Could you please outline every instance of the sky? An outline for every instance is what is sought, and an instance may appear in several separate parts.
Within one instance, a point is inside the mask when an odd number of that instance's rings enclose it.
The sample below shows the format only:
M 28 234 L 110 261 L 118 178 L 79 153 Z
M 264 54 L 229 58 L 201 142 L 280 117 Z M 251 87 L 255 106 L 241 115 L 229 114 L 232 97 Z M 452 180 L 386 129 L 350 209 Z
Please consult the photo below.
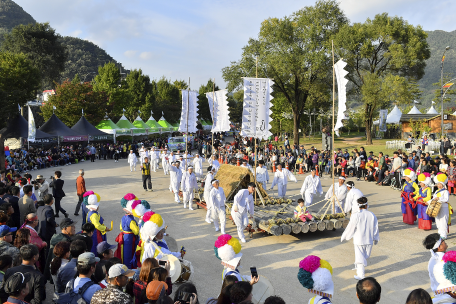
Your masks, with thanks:
M 104 49 L 127 69 L 140 69 L 152 79 L 158 79 L 164 76 L 169 79 L 190 81 L 190 88 L 196 90 L 210 79 L 214 79 L 219 87 L 224 88 L 221 69 L 240 59 L 243 47 L 247 44 L 249 38 L 257 38 L 262 20 L 272 17 L 282 18 L 306 6 L 314 5 L 315 1 L 307 0 L 298 1 L 292 0 L 170 0 L 166 1 L 146 0 L 13 0 L 39 22 L 48 22 L 61 36 L 72 36 L 91 41 Z M 424 30 L 439 30 L 452 31 L 456 29 L 456 23 L 452 20 L 456 5 L 456 1 L 404 0 L 340 0 L 340 5 L 350 22 L 363 22 L 368 18 L 372 18 L 377 14 L 385 12 L 393 16 L 401 16 L 411 24 L 421 25 Z

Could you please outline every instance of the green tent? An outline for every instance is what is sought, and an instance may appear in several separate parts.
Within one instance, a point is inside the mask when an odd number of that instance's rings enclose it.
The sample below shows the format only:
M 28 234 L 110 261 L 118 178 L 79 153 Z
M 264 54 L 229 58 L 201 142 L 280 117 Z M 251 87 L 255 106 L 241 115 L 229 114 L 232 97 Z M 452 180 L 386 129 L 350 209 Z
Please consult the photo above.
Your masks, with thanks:
M 161 128 L 162 128 L 161 125 L 156 122 L 152 115 L 153 114 L 151 110 L 151 115 L 149 119 L 145 124 L 146 124 L 150 127 L 151 131 L 151 133 L 159 133 Z
M 178 132 L 179 128 L 179 125 L 181 124 L 177 123 L 172 123 L 171 125 L 173 126 L 173 130 L 174 132 Z
M 140 129 L 145 130 L 146 135 L 147 134 L 158 133 L 152 131 L 150 126 L 143 122 L 143 120 L 138 116 L 133 122 L 132 124 L 137 128 Z
M 159 121 L 158 124 L 162 127 L 162 131 L 163 133 L 168 132 L 173 132 L 174 128 L 174 126 L 167 122 L 164 117 L 162 111 L 162 116 Z
M 96 124 L 96 128 L 108 134 L 112 134 L 114 135 L 118 134 L 121 130 L 113 121 L 106 116 L 105 116 L 104 120 L 102 120 L 97 126 Z
M 141 135 L 146 134 L 145 130 L 144 129 L 135 127 L 134 125 L 130 123 L 128 119 L 123 115 L 122 116 L 119 120 L 116 125 L 127 135 L 129 134 L 133 136 L 134 135 Z

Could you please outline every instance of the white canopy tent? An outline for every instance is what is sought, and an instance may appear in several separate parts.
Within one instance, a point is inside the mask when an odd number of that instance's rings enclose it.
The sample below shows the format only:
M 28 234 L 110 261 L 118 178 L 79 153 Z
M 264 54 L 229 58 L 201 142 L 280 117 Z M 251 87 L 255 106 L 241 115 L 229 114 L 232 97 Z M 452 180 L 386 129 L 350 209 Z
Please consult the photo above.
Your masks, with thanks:
M 431 108 L 427 111 L 427 114 L 439 114 L 436 110 L 432 104 Z
M 398 124 L 400 121 L 400 117 L 401 119 L 402 114 L 401 110 L 395 105 L 393 109 L 387 116 L 386 123 L 389 124 Z
M 414 107 L 406 114 L 422 114 L 416 106 L 412 106 Z

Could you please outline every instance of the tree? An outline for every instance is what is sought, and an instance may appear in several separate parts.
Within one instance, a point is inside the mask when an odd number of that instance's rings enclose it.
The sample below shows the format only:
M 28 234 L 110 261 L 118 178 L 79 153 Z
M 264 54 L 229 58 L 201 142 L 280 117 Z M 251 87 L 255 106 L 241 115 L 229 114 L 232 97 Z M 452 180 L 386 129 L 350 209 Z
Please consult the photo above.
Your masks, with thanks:
M 143 113 L 149 113 L 153 106 L 155 99 L 153 91 L 153 86 L 148 75 L 144 75 L 141 69 L 137 70 L 135 69 L 130 72 L 127 76 L 122 86 L 125 85 L 125 88 L 130 96 L 130 100 L 127 100 L 125 104 L 126 113 L 127 117 L 132 120 L 136 118 L 139 110 Z
M 364 123 L 366 130 L 367 144 L 372 144 L 372 132 L 373 120 L 381 106 L 386 108 L 391 100 L 400 103 L 409 103 L 420 95 L 416 83 L 424 74 L 425 62 L 430 56 L 429 46 L 426 41 L 427 34 L 419 26 L 415 27 L 409 24 L 400 17 L 390 17 L 385 13 L 374 16 L 373 20 L 367 19 L 365 23 L 356 23 L 352 25 L 345 24 L 334 37 L 335 50 L 338 57 L 343 58 L 347 63 L 347 69 L 350 73 L 346 76 L 352 87 L 351 94 L 362 96 L 364 116 Z
M 74 84 L 77 84 L 82 82 L 79 76 L 79 74 L 75 74 L 75 75 L 71 82 Z
M 154 112 L 159 120 L 161 116 L 162 111 L 165 115 L 165 119 L 171 122 L 176 122 L 180 119 L 182 107 L 181 94 L 180 89 L 170 81 L 163 76 L 156 83 L 155 88 L 156 104 L 154 108 Z M 181 87 L 183 89 L 187 87 L 186 85 Z
M 229 114 L 231 123 L 239 123 L 239 125 L 242 121 L 243 101 L 244 92 L 243 90 L 239 90 L 239 91 L 229 94 L 227 99 L 228 103 Z
M 39 88 L 40 82 L 40 73 L 27 58 L 27 56 L 23 54 L 15 54 L 4 52 L 0 52 L 0 108 L 2 109 L 0 112 L 0 129 L 7 130 L 5 128 L 10 120 L 15 117 L 18 112 L 18 106 L 25 106 L 28 101 L 34 99 L 36 90 Z M 0 153 L 0 168 L 4 170 L 5 161 L 5 157 L 4 153 Z M 4 151 L 4 140 L 6 140 L 0 132 L 0 151 Z
M 318 0 L 314 6 L 306 7 L 282 19 L 270 18 L 262 22 L 258 39 L 250 39 L 248 43 L 243 49 L 242 58 L 236 62 L 232 62 L 230 66 L 222 69 L 224 79 L 228 84 L 229 92 L 241 87 L 242 81 L 242 76 L 255 76 L 255 57 L 258 57 L 258 77 L 274 78 L 273 93 L 275 99 L 281 94 L 290 106 L 293 114 L 293 120 L 294 142 L 299 143 L 299 135 L 298 130 L 303 110 L 311 98 L 318 105 L 329 101 L 327 97 L 332 86 L 331 76 L 330 37 L 338 32 L 339 28 L 349 22 L 339 7 L 337 2 L 333 0 Z
M 112 105 L 108 105 L 108 95 L 102 91 L 93 91 L 93 86 L 89 83 L 74 83 L 66 81 L 61 84 L 57 84 L 56 90 L 56 94 L 49 97 L 48 102 L 41 108 L 44 119 L 47 120 L 52 116 L 54 105 L 56 108 L 55 113 L 63 123 L 70 127 L 77 123 L 82 114 L 82 110 L 84 110 L 84 116 L 91 124 L 96 125 L 102 120 L 105 115 L 105 112 L 109 112 Z
M 210 109 L 209 103 L 205 93 L 211 92 L 220 90 L 218 86 L 214 84 L 213 80 L 209 79 L 206 85 L 201 85 L 198 92 L 199 93 L 198 98 L 198 118 L 203 120 L 212 121 L 212 115 L 211 113 L 212 109 Z
M 60 81 L 60 73 L 64 70 L 64 66 L 66 59 L 66 49 L 59 40 L 62 37 L 56 33 L 54 29 L 50 27 L 49 23 L 36 23 L 32 24 L 15 26 L 11 33 L 4 36 L 4 40 L 1 46 L 1 50 L 17 54 L 24 53 L 36 69 L 37 68 L 41 74 L 41 83 L 42 89 L 52 87 L 54 87 L 54 82 Z

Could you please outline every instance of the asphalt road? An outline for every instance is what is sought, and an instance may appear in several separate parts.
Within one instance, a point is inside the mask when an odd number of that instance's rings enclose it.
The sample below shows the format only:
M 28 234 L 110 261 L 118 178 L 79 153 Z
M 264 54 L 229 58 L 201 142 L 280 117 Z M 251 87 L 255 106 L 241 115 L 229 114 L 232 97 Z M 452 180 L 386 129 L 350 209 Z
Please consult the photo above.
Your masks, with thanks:
M 215 256 L 213 248 L 215 241 L 219 234 L 215 232 L 213 227 L 205 222 L 205 210 L 199 209 L 191 211 L 174 202 L 173 196 L 168 189 L 170 176 L 165 176 L 162 170 L 152 174 L 152 179 L 154 192 L 145 192 L 142 187 L 141 174 L 139 170 L 131 173 L 126 160 L 122 159 L 117 163 L 112 160 L 98 160 L 94 163 L 84 162 L 73 165 L 34 171 L 32 175 L 41 174 L 49 177 L 56 169 L 60 170 L 65 181 L 64 189 L 67 195 L 62 201 L 63 208 L 67 210 L 71 217 L 81 223 L 81 218 L 76 218 L 73 214 L 77 200 L 75 182 L 79 169 L 84 169 L 87 190 L 92 190 L 101 195 L 100 213 L 106 222 L 114 221 L 114 230 L 108 233 L 108 242 L 113 243 L 119 231 L 120 218 L 124 215 L 119 200 L 127 193 L 131 192 L 141 199 L 146 199 L 150 204 L 153 211 L 161 214 L 165 219 L 169 234 L 176 239 L 179 247 L 183 245 L 187 251 L 185 258 L 193 263 L 194 270 L 191 279 L 197 287 L 201 304 L 209 297 L 217 296 L 221 288 L 223 267 Z M 268 277 L 275 289 L 275 294 L 280 296 L 288 303 L 306 303 L 312 296 L 300 284 L 297 278 L 299 260 L 310 254 L 316 255 L 328 261 L 332 265 L 334 272 L 333 278 L 335 286 L 334 303 L 358 303 L 355 289 L 356 281 L 353 277 L 354 251 L 352 241 L 341 243 L 340 238 L 343 230 L 336 230 L 294 235 L 271 236 L 265 233 L 254 233 L 253 239 L 247 238 L 247 243 L 242 245 L 242 274 L 249 274 L 249 266 L 256 266 L 259 274 Z M 406 297 L 413 289 L 424 288 L 430 292 L 430 283 L 426 265 L 431 255 L 421 244 L 424 237 L 430 233 L 402 223 L 399 192 L 387 187 L 376 186 L 372 183 L 354 181 L 369 200 L 369 210 L 375 213 L 379 221 L 380 237 L 379 244 L 373 248 L 371 257 L 366 268 L 366 276 L 374 276 L 382 286 L 382 297 L 380 303 L 405 303 Z M 289 183 L 287 194 L 293 198 L 298 198 L 298 192 L 306 175 L 297 175 L 298 183 Z M 235 226 L 227 219 L 227 232 L 237 237 Z M 323 190 L 327 191 L 332 179 L 328 177 L 322 179 Z M 450 227 L 449 250 L 454 246 L 454 235 Z M 48 286 L 48 299 L 45 303 L 51 303 L 52 286 Z M 454 204 L 454 197 L 450 197 L 450 202 Z M 277 195 L 275 188 L 272 194 Z M 434 225 L 432 232 L 437 231 Z

